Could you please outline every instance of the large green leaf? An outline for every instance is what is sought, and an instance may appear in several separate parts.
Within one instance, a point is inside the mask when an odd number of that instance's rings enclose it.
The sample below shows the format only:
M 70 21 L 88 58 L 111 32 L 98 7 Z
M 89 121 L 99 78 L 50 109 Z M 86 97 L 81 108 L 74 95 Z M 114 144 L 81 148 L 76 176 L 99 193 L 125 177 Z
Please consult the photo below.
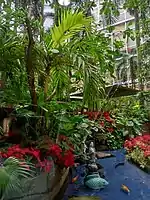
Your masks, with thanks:
M 51 30 L 53 44 L 52 45 L 53 48 L 57 48 L 59 45 L 63 45 L 66 41 L 66 40 L 70 39 L 76 34 L 85 29 L 85 27 L 90 25 L 91 21 L 91 18 L 87 17 L 86 18 L 82 12 L 78 12 L 66 11 L 63 15 L 61 21 L 60 23 L 59 21 L 59 26 L 57 26 L 55 25 Z

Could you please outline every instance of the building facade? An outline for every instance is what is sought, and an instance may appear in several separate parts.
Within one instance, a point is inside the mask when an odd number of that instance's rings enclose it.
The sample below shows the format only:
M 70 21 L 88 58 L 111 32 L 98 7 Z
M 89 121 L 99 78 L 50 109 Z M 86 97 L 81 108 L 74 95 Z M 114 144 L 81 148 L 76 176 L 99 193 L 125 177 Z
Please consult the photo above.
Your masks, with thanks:
M 118 17 L 110 16 L 112 17 L 111 24 L 108 24 L 113 27 L 113 30 L 111 34 L 112 42 L 117 39 L 123 41 L 124 47 L 120 50 L 124 53 L 128 55 L 128 59 L 126 59 L 126 63 L 123 63 L 123 59 L 121 58 L 120 60 L 122 59 L 122 67 L 121 64 L 118 68 L 116 67 L 115 73 L 116 79 L 112 80 L 113 84 L 118 84 L 127 85 L 135 88 L 139 87 L 138 79 L 137 74 L 137 65 L 136 44 L 135 40 L 133 40 L 129 37 L 125 36 L 124 38 L 124 33 L 129 27 L 131 30 L 135 30 L 135 20 L 134 16 L 130 14 L 127 10 L 123 9 L 123 5 L 125 2 L 125 0 L 114 0 L 115 3 L 118 8 L 119 12 L 120 13 Z M 105 16 L 99 13 L 102 7 L 102 2 L 103 4 L 104 0 L 95 0 L 96 6 L 93 10 L 92 14 L 93 14 L 94 18 L 99 30 L 107 33 L 106 29 L 109 25 L 106 23 Z M 150 88 L 150 82 L 148 78 L 146 78 L 146 80 L 143 86 L 145 90 L 149 90 Z M 145 41 L 142 37 L 141 40 L 141 44 L 145 42 Z
M 120 15 L 117 17 L 112 16 L 111 24 L 110 25 L 114 27 L 114 29 L 112 33 L 111 32 L 112 40 L 116 39 L 120 40 L 124 42 L 124 45 L 123 52 L 128 53 L 135 53 L 136 46 L 135 41 L 134 41 L 130 38 L 124 37 L 124 31 L 129 27 L 134 30 L 135 25 L 134 22 L 134 16 L 130 15 L 128 11 L 127 13 L 127 10 L 123 9 L 123 5 L 125 0 L 115 0 L 116 4 L 117 4 Z M 106 23 L 105 16 L 100 14 L 100 11 L 102 7 L 103 0 L 95 0 L 95 4 L 97 5 L 93 10 L 92 14 L 93 14 L 96 24 L 98 24 L 98 28 L 99 30 L 103 30 L 105 31 L 108 25 L 108 24 Z

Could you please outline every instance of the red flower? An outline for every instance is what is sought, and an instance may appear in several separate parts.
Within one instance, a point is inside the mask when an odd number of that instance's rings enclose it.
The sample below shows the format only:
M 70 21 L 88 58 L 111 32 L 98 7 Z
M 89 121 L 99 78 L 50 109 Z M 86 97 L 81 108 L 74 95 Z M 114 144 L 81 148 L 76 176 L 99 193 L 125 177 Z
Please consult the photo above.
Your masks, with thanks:
M 143 136 L 138 136 L 129 140 L 125 141 L 124 147 L 129 151 L 137 147 L 140 149 L 144 152 L 145 157 L 148 157 L 149 156 L 150 148 L 150 142 L 149 144 L 150 139 L 150 135 L 145 135 Z
M 34 157 L 39 158 L 40 156 L 40 150 L 31 148 L 31 151 L 26 151 L 27 153 L 31 153 Z
M 13 157 L 17 158 L 21 160 L 25 160 L 26 158 L 26 156 L 30 156 L 32 158 L 37 160 L 38 162 L 38 166 L 42 168 L 46 171 L 50 171 L 52 165 L 51 161 L 46 160 L 47 156 L 52 156 L 56 162 L 63 166 L 67 167 L 75 165 L 74 164 L 74 158 L 73 151 L 74 147 L 71 142 L 70 142 L 66 136 L 62 136 L 61 139 L 66 140 L 67 138 L 66 145 L 68 145 L 69 149 L 64 152 L 62 151 L 61 147 L 57 144 L 55 144 L 49 143 L 49 148 L 47 151 L 43 160 L 41 160 L 41 154 L 42 156 L 40 149 L 32 148 L 21 148 L 21 146 L 19 145 L 15 145 L 8 148 L 7 151 L 4 151 L 0 152 L 0 155 L 4 158 Z
M 64 154 L 60 159 L 59 162 L 63 163 L 65 167 L 70 167 L 74 165 L 74 156 L 72 152 L 73 151 L 67 150 Z
M 111 117 L 110 116 L 109 112 L 104 112 L 103 115 L 105 118 L 107 117 Z
M 107 131 L 111 133 L 115 130 L 114 129 L 110 127 L 111 128 L 107 128 Z
M 131 149 L 133 146 L 131 141 L 127 140 L 126 140 L 124 144 L 124 147 L 128 149 Z
M 145 135 L 143 136 L 143 140 L 149 142 L 150 140 L 150 133 L 149 135 Z
M 101 121 L 100 124 L 101 127 L 104 127 L 105 123 L 104 125 L 104 121 Z
M 150 150 L 148 150 L 144 152 L 144 156 L 147 158 L 148 157 L 150 157 Z
M 110 116 L 109 112 L 104 112 L 103 115 L 106 121 L 111 123 L 115 121 L 110 117 Z
M 97 120 L 100 114 L 100 112 L 93 112 L 93 116 L 94 120 Z
M 137 146 L 144 151 L 147 149 L 147 145 L 146 145 L 143 143 L 142 143 L 138 145 Z
M 87 112 L 82 113 L 86 115 L 87 115 L 90 121 L 91 120 L 97 120 L 99 117 L 101 113 L 102 112 L 96 111 L 89 111 Z
M 8 158 L 8 155 L 5 153 L 1 153 L 1 156 L 4 158 Z
M 16 134 L 11 131 L 9 131 L 8 134 L 9 138 L 10 137 L 15 135 Z
M 60 155 L 62 151 L 62 150 L 57 144 L 53 144 L 50 148 L 50 151 L 53 156 L 60 157 Z

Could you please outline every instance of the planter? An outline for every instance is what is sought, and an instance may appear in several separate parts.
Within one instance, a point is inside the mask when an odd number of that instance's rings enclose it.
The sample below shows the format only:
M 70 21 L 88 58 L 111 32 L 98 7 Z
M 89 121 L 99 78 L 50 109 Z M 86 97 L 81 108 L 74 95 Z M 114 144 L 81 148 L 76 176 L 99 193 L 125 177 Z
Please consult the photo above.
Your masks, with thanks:
M 23 181 L 22 187 L 23 189 L 21 193 L 16 194 L 16 192 L 14 192 L 14 194 L 9 195 L 5 200 L 48 200 L 61 200 L 68 185 L 69 169 L 61 169 L 58 167 L 56 167 L 53 173 L 50 174 L 46 173 L 42 173 L 38 176 L 28 181 Z
M 57 199 L 61 200 L 61 199 L 63 196 L 64 195 L 63 190 L 65 191 L 66 188 L 62 186 L 67 185 L 66 181 L 67 183 L 68 181 L 67 182 L 69 175 L 69 168 L 65 169 L 66 168 L 62 169 L 58 167 L 57 167 L 55 171 L 55 174 L 52 180 L 52 183 L 49 195 L 49 200 L 57 200 Z

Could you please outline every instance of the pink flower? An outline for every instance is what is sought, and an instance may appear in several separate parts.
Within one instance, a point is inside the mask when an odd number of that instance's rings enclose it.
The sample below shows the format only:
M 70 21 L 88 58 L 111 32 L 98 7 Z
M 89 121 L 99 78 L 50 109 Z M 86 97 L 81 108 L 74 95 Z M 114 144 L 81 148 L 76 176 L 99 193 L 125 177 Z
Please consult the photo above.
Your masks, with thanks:
M 49 173 L 51 171 L 52 165 L 52 161 L 50 161 L 46 159 L 44 159 L 44 161 L 39 162 L 36 166 L 44 169 L 45 172 Z
M 143 136 L 143 140 L 149 142 L 150 140 L 150 133 L 149 135 L 145 135 Z
M 133 146 L 131 141 L 127 140 L 126 140 L 124 144 L 124 147 L 128 149 L 131 149 Z

